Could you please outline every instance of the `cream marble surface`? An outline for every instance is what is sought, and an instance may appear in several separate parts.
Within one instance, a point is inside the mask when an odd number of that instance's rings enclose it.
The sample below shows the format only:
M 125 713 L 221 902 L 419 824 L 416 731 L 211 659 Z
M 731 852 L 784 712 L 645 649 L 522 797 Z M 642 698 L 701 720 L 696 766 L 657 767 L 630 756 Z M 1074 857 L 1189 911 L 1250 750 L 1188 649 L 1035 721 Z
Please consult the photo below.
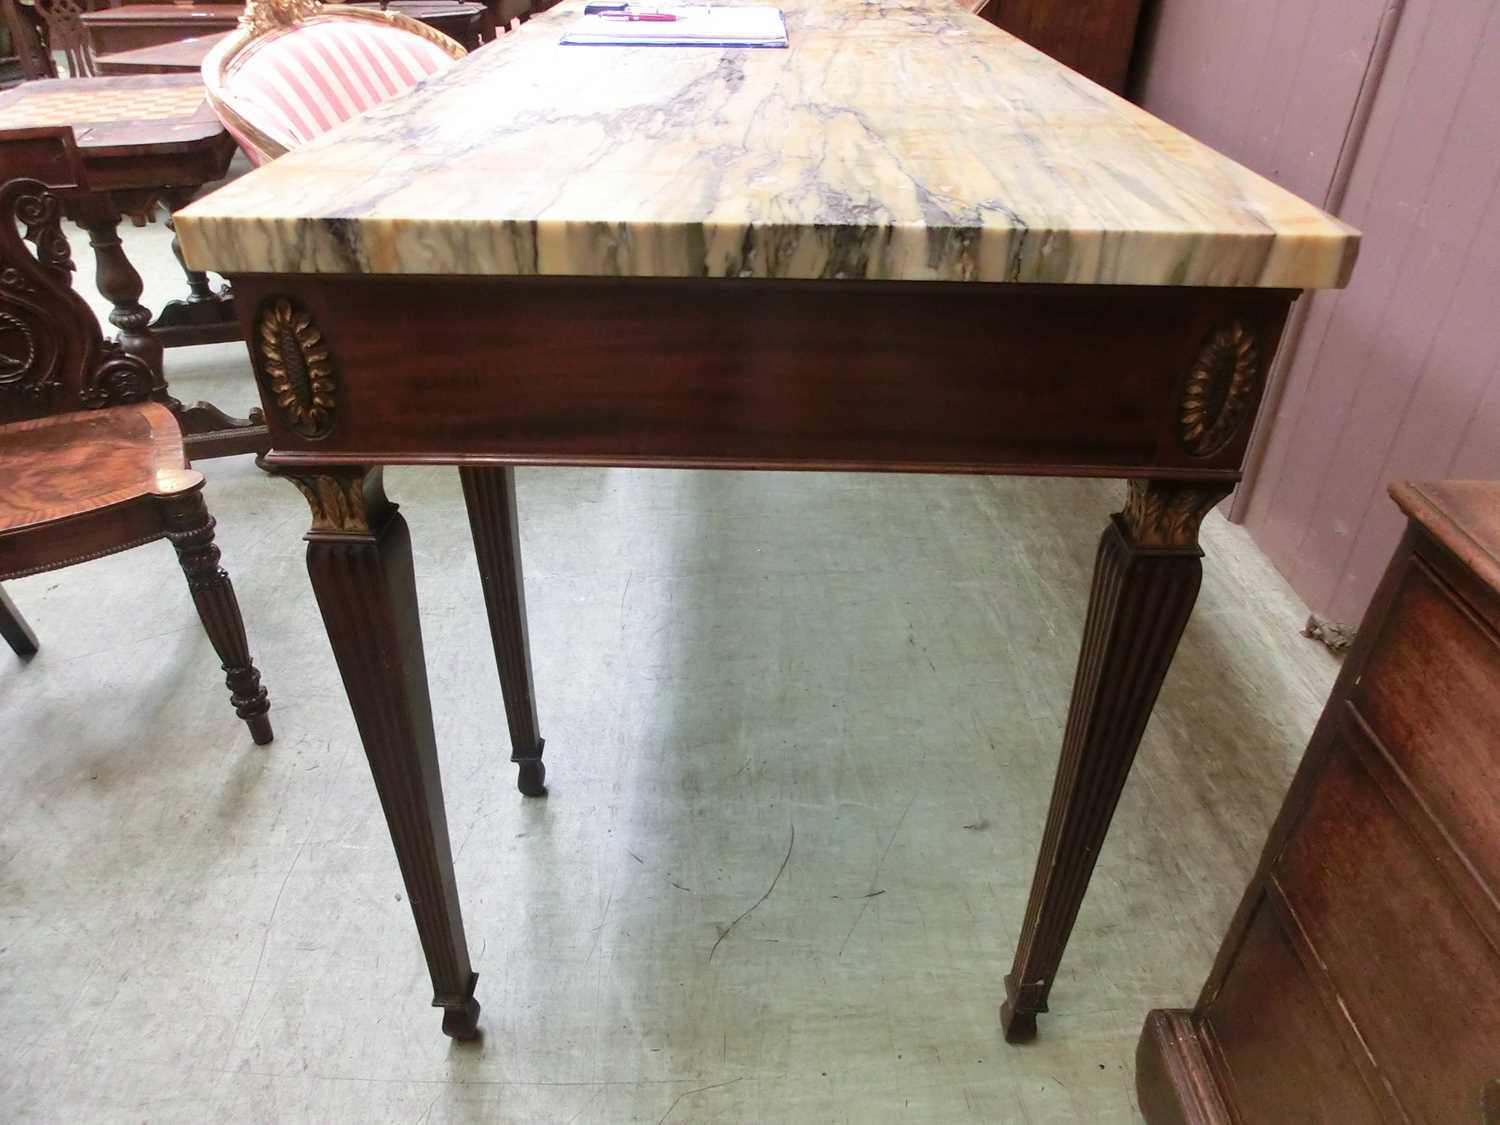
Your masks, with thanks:
M 788 50 L 561 47 L 557 41 L 582 11 L 582 0 L 570 0 L 406 94 L 204 199 L 180 215 L 178 229 L 190 264 L 225 272 L 826 278 L 1315 288 L 1341 285 L 1352 267 L 1359 236 L 1349 227 L 1066 69 L 948 0 L 784 0 L 791 46 Z

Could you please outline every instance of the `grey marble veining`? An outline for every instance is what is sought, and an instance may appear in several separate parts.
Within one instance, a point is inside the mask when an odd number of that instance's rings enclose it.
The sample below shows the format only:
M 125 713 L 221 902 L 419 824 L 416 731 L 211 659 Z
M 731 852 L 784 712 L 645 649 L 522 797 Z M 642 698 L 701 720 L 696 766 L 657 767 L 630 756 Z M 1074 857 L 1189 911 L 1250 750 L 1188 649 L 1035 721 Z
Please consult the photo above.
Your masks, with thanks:
M 583 9 L 570 0 L 403 95 L 202 200 L 180 215 L 179 228 L 190 263 L 226 272 L 819 278 L 1282 287 L 1335 287 L 1348 279 L 1359 237 L 1350 228 L 945 0 L 786 2 L 789 50 L 563 47 L 557 42 Z

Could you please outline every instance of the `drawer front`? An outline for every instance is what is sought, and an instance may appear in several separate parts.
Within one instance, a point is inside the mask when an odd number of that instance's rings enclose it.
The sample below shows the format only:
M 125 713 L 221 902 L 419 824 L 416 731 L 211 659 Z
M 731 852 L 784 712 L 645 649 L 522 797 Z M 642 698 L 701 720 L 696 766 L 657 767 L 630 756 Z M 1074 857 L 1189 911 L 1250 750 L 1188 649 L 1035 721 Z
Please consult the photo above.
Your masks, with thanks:
M 1279 924 L 1273 906 L 1263 897 L 1244 935 L 1244 941 L 1217 995 L 1205 1008 L 1210 1056 L 1226 1099 L 1236 1106 L 1243 1121 L 1257 1123 L 1323 1122 L 1344 1125 L 1383 1125 L 1384 1120 L 1362 1079 L 1346 1043 L 1349 1038 L 1319 997 L 1317 984 L 1311 979 Z
M 1369 1049 L 1368 1080 L 1375 1088 L 1388 1087 L 1413 1122 L 1480 1122 L 1484 1092 L 1500 1071 L 1500 958 L 1418 838 L 1406 827 L 1355 755 L 1375 752 L 1372 746 L 1354 751 L 1347 741 L 1360 736 L 1347 730 L 1314 788 L 1303 818 L 1275 864 L 1269 893 L 1279 896 L 1300 925 L 1303 965 L 1324 965 L 1336 1008 L 1342 1005 Z
M 1500 883 L 1500 638 L 1458 602 L 1424 564 L 1414 562 L 1353 693 L 1353 702 L 1413 791 L 1477 873 L 1491 899 Z

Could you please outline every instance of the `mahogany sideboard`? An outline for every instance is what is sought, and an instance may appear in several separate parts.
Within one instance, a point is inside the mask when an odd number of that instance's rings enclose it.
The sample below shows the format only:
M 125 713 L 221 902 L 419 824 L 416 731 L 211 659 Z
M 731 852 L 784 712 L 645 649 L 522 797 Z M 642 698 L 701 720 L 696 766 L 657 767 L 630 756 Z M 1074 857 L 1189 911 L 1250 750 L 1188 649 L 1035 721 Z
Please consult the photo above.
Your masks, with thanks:
M 1496 1125 L 1500 1116 L 1500 707 L 1500 483 L 1399 484 L 1391 491 L 1410 524 L 1356 639 L 1195 1010 L 1150 1012 L 1138 1047 L 1137 1078 L 1141 1107 L 1150 1125 L 1361 1125 L 1396 1122 Z

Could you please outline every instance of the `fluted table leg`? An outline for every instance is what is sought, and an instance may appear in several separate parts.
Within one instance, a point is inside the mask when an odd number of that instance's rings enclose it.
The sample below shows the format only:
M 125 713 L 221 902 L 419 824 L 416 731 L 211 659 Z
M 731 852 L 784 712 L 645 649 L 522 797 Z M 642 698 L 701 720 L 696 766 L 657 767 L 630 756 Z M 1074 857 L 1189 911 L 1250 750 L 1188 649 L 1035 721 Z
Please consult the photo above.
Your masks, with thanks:
M 1081 651 L 1049 813 L 1013 969 L 1005 981 L 1007 998 L 1001 1009 L 1001 1025 L 1009 1042 L 1023 1042 L 1036 1036 L 1036 1014 L 1047 1011 L 1047 999 L 1094 866 L 1150 714 L 1195 601 L 1202 575 L 1198 531 L 1202 518 L 1230 489 L 1221 483 L 1131 481 L 1125 510 L 1114 516 L 1099 545 Z
M 383 493 L 380 468 L 353 466 L 286 471 L 310 502 L 313 516 L 307 551 L 308 570 L 388 824 L 434 988 L 434 1005 L 444 1009 L 443 1032 L 456 1039 L 475 1038 L 480 1007 L 473 994 L 477 976 L 471 969 L 458 898 L 441 784 L 419 621 L 409 532 L 404 520 Z
M 461 467 L 460 470 L 507 717 L 512 750 L 511 760 L 518 765 L 518 787 L 525 796 L 545 796 L 545 767 L 542 760 L 544 742 L 539 733 L 531 666 L 515 495 L 514 470 L 509 466 L 492 468 Z

